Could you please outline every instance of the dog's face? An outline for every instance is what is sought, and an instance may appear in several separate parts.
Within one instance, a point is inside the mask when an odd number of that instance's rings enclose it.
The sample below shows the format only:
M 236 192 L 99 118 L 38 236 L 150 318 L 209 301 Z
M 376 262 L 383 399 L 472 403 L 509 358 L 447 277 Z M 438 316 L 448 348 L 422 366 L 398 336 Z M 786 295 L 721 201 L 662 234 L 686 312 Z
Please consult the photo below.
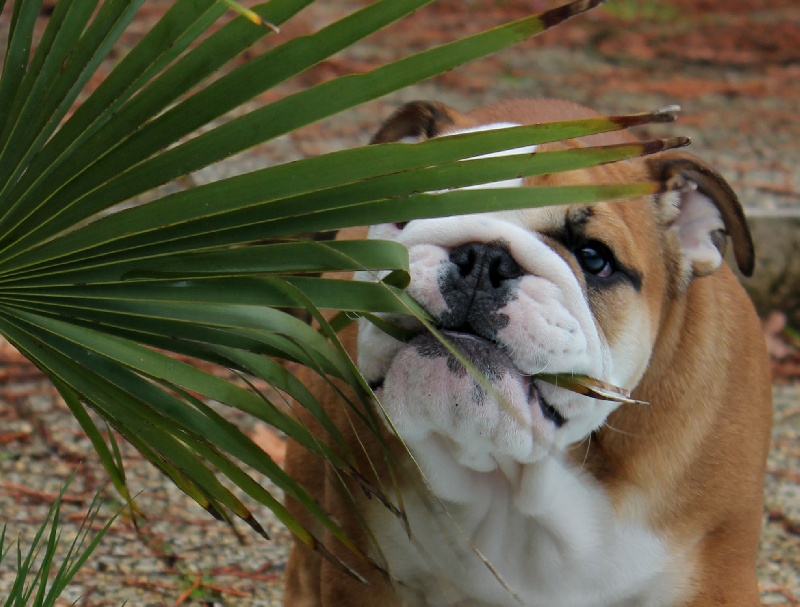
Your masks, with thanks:
M 688 158 L 677 156 L 538 178 L 525 182 L 518 180 L 484 187 L 517 187 L 532 184 L 614 183 L 675 175 L 698 184 L 697 192 L 665 195 L 656 200 L 637 200 L 585 206 L 566 206 L 421 220 L 373 226 L 369 237 L 397 241 L 409 249 L 411 277 L 408 293 L 431 315 L 442 337 L 469 363 L 465 366 L 413 317 L 391 317 L 390 322 L 421 333 L 406 343 L 398 341 L 363 320 L 359 335 L 359 367 L 372 385 L 401 437 L 410 444 L 435 443 L 435 449 L 447 449 L 459 464 L 476 471 L 486 472 L 511 462 L 530 463 L 580 441 L 602 425 L 616 404 L 575 394 L 534 378 L 540 373 L 586 375 L 623 388 L 634 389 L 646 370 L 657 338 L 665 304 L 696 278 L 712 271 L 721 264 L 725 230 L 731 231 L 730 207 L 738 208 L 721 178 Z M 460 126 L 451 110 L 436 106 L 450 132 L 464 132 L 475 125 Z M 390 138 L 410 140 L 407 124 Z M 428 122 L 424 124 L 427 134 L 446 135 Z M 399 114 L 393 120 L 410 118 Z

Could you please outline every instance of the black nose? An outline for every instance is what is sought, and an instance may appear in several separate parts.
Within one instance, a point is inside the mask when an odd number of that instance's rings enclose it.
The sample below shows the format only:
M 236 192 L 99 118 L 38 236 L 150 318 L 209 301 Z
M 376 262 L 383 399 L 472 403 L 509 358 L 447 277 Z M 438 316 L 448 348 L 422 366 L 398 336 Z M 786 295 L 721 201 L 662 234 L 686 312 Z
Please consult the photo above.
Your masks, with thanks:
M 516 288 L 516 279 L 522 276 L 523 272 L 508 250 L 499 245 L 480 243 L 468 243 L 453 250 L 449 257 L 450 261 L 440 281 L 440 289 L 449 309 L 438 319 L 443 328 L 470 331 L 488 339 L 494 339 L 496 332 L 507 324 L 509 318 L 497 312 L 512 299 Z
M 467 284 L 473 284 L 482 290 L 500 289 L 506 281 L 520 277 L 522 273 L 521 269 L 507 250 L 501 246 L 478 243 L 469 243 L 452 251 L 450 255 L 450 261 L 458 267 L 459 274 Z

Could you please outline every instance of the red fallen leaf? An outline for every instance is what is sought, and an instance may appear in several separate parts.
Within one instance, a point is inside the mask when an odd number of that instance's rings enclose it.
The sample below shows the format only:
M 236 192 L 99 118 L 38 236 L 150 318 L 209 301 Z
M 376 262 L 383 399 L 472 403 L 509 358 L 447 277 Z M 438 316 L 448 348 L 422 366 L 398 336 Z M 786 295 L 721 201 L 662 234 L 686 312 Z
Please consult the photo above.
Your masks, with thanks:
M 0 445 L 4 445 L 11 442 L 27 440 L 30 436 L 32 432 L 13 432 L 6 434 L 0 434 Z
M 783 362 L 773 361 L 773 380 L 777 383 L 789 383 L 800 378 L 800 360 Z
M 278 465 L 283 466 L 285 460 L 286 446 L 286 440 L 272 427 L 262 422 L 257 422 L 250 434 L 250 438 Z

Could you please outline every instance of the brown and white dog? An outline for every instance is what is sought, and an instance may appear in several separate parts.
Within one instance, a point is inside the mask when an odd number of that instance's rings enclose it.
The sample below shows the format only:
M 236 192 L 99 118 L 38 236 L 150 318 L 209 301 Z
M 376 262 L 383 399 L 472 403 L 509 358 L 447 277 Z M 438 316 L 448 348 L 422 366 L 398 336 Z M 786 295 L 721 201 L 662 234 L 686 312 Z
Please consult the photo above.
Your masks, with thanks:
M 389 574 L 365 564 L 331 540 L 332 550 L 371 582 L 362 585 L 298 542 L 288 561 L 285 602 L 289 607 L 533 606 L 537 607 L 758 605 L 755 559 L 762 517 L 762 484 L 771 417 L 770 372 L 758 319 L 742 287 L 722 258 L 728 235 L 741 270 L 748 274 L 753 268 L 753 245 L 737 197 L 719 175 L 689 155 L 671 152 L 595 168 L 498 183 L 488 187 L 624 182 L 675 178 L 695 184 L 697 190 L 667 193 L 648 199 L 419 220 L 370 227 L 369 237 L 398 241 L 409 249 L 412 280 L 408 292 L 429 312 L 444 335 L 493 385 L 489 390 L 412 318 L 389 319 L 421 334 L 404 344 L 366 322 L 342 336 L 414 459 L 386 432 L 401 473 L 396 485 L 411 528 L 352 483 L 350 503 L 331 469 L 296 445 L 290 445 L 286 467 Z M 378 132 L 374 142 L 413 141 L 473 130 L 596 116 L 593 111 L 563 100 L 508 101 L 464 115 L 437 103 L 413 102 L 395 113 Z M 392 495 L 392 485 L 379 442 L 350 414 L 326 382 L 310 376 L 305 378 L 338 425 L 361 462 Z M 618 405 L 559 389 L 534 377 L 539 373 L 584 374 L 626 389 L 651 406 Z M 540 146 L 539 150 L 636 141 L 627 131 Z M 290 499 L 288 507 L 321 537 L 325 533 Z M 436 497 L 421 489 L 423 476 Z

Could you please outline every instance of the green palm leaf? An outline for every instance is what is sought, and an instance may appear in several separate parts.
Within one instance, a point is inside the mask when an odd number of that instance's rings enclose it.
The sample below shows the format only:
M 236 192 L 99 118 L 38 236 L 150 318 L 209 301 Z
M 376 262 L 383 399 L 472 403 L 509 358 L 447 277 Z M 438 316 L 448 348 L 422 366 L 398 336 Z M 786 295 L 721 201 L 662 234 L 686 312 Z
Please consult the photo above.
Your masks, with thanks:
M 519 127 L 434 140 L 419 145 L 389 144 L 343 151 L 270 168 L 180 192 L 99 218 L 100 212 L 175 179 L 315 121 L 519 42 L 599 3 L 583 0 L 405 58 L 367 73 L 340 77 L 265 106 L 197 135 L 196 130 L 432 0 L 379 0 L 309 36 L 283 41 L 251 61 L 206 82 L 262 36 L 276 32 L 240 16 L 197 42 L 227 9 L 216 0 L 179 0 L 83 103 L 74 108 L 76 99 L 145 0 L 59 0 L 42 38 L 34 45 L 33 28 L 41 1 L 15 1 L 0 86 L 0 333 L 48 374 L 93 443 L 116 488 L 130 500 L 114 438 L 103 436 L 97 415 L 217 518 L 242 518 L 260 534 L 264 531 L 231 486 L 270 508 L 300 538 L 321 551 L 321 545 L 251 473 L 261 473 L 302 504 L 344 544 L 356 549 L 312 499 L 241 431 L 207 403 L 214 401 L 246 412 L 274 426 L 334 464 L 341 472 L 367 484 L 335 427 L 316 399 L 278 360 L 297 362 L 353 385 L 361 395 L 370 391 L 334 336 L 344 317 L 360 315 L 381 323 L 375 312 L 422 313 L 402 289 L 409 281 L 406 250 L 392 242 L 296 242 L 295 234 L 380 222 L 539 205 L 596 201 L 654 193 L 660 184 L 468 191 L 463 186 L 597 165 L 685 144 L 683 139 L 464 161 L 481 154 L 671 119 L 671 111 Z M 325 444 L 264 395 L 179 360 L 169 353 L 181 354 L 263 379 L 310 411 L 331 436 L 332 445 Z M 275 0 L 253 8 L 262 21 L 279 27 L 313 0 Z M 361 283 L 318 277 L 323 271 L 389 271 L 383 282 Z M 321 328 L 314 329 L 290 315 L 293 308 L 311 309 Z M 378 432 L 364 402 L 348 404 Z M 345 312 L 328 325 L 319 309 Z M 367 487 L 379 497 L 385 488 Z

